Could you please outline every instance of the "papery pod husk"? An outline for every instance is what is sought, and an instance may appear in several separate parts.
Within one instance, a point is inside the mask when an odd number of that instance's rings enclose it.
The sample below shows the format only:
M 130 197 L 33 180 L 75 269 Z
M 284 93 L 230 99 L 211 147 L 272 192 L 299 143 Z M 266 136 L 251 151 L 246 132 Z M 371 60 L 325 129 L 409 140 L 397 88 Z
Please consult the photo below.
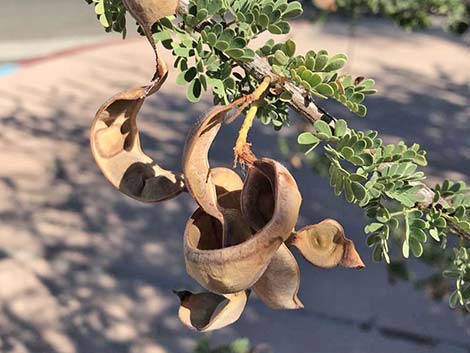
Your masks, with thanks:
M 188 135 L 184 149 L 183 156 L 183 170 L 186 180 L 186 185 L 191 195 L 204 211 L 222 223 L 224 218 L 222 208 L 218 205 L 216 187 L 212 175 L 208 157 L 209 150 L 220 129 L 222 123 L 227 113 L 232 109 L 233 105 L 226 106 L 217 108 L 208 113 L 204 119 L 194 125 Z
M 298 248 L 305 259 L 314 265 L 323 268 L 330 268 L 338 266 L 360 269 L 365 266 L 356 249 L 352 240 L 346 238 L 343 227 L 336 221 L 331 219 L 327 219 L 317 224 L 307 226 L 297 231 L 293 237 L 289 240 L 290 244 Z
M 286 245 L 282 244 L 279 248 L 269 264 L 266 270 L 257 282 L 254 284 L 253 289 L 262 302 L 273 309 L 298 309 L 304 307 L 297 295 L 300 285 L 300 270 L 295 258 Z M 243 217 L 253 229 L 258 230 L 262 228 L 272 217 L 274 210 L 274 201 L 271 186 L 269 182 L 259 170 L 253 169 L 251 177 L 254 181 L 246 186 L 243 190 L 241 201 L 241 206 Z
M 301 201 L 301 197 L 295 181 L 286 168 L 271 159 L 264 158 L 255 161 L 249 169 L 244 187 L 253 187 L 252 183 L 256 183 L 256 179 L 252 178 L 253 170 L 261 171 L 271 185 L 275 205 L 272 217 L 262 228 L 253 235 L 243 218 L 232 210 L 228 213 L 224 213 L 224 223 L 220 224 L 202 210 L 197 211 L 188 221 L 185 231 L 185 256 L 187 273 L 204 287 L 213 292 L 222 294 L 238 292 L 249 288 L 258 281 L 281 245 L 289 236 L 297 220 Z M 221 239 L 224 231 L 233 239 L 241 240 L 241 243 L 227 247 L 222 247 Z
M 166 79 L 167 75 L 167 68 L 164 62 L 159 60 L 159 77 L 147 86 L 133 88 L 117 94 L 104 103 L 96 114 L 92 124 L 90 135 L 90 142 L 93 155 L 97 164 L 109 182 L 120 191 L 133 198 L 145 202 L 157 202 L 172 198 L 185 190 L 182 174 L 167 170 L 162 168 L 150 157 L 144 153 L 140 144 L 139 134 L 136 119 L 145 98 L 158 91 Z
M 213 181 L 215 185 L 216 191 L 217 196 L 219 197 L 228 192 L 241 191 L 243 187 L 243 181 L 237 173 L 231 169 L 223 167 L 219 167 L 211 169 L 211 176 Z M 227 206 L 223 206 L 221 207 L 227 208 Z M 234 207 L 239 208 L 240 206 Z M 219 202 L 220 205 L 220 199 Z
M 151 45 L 155 48 L 155 44 L 152 37 L 152 31 L 151 31 L 153 24 L 164 17 L 175 15 L 178 9 L 179 0 L 122 0 L 126 8 L 142 28 Z
M 300 269 L 294 256 L 285 244 L 281 244 L 275 255 L 271 260 L 267 268 L 261 277 L 253 286 L 253 290 L 263 303 L 272 309 L 298 309 L 304 307 L 297 294 L 300 286 Z
M 249 295 L 249 291 L 244 291 L 236 293 L 221 295 L 209 292 L 196 293 L 192 293 L 188 291 L 174 291 L 179 296 L 181 303 L 178 314 L 180 321 L 186 326 L 194 330 L 205 332 L 220 329 L 233 323 L 239 319 L 246 305 Z

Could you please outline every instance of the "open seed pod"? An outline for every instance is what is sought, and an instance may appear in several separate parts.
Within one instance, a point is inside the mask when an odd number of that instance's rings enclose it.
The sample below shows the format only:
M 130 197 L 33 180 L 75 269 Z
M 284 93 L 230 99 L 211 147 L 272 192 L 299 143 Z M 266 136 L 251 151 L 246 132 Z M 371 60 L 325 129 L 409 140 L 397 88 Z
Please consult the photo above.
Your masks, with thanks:
M 252 177 L 253 173 L 261 173 L 271 186 L 271 197 L 274 201 L 274 210 L 272 216 L 260 230 L 253 234 L 240 213 L 233 209 L 221 208 L 216 198 L 214 203 L 209 204 L 211 210 L 217 209 L 222 215 L 223 222 L 205 212 L 201 203 L 201 209 L 195 212 L 188 222 L 185 231 L 185 256 L 187 272 L 204 287 L 213 292 L 222 294 L 238 292 L 249 288 L 258 281 L 281 245 L 289 236 L 297 220 L 301 201 L 301 197 L 294 180 L 285 167 L 270 159 L 260 159 L 255 161 L 249 169 L 244 188 L 253 188 L 258 179 Z M 229 239 L 230 246 L 223 248 L 223 240 L 224 236 Z M 189 174 L 185 174 L 189 185 L 195 186 Z M 205 188 L 207 177 L 200 181 L 200 187 Z
M 359 269 L 365 267 L 363 262 L 355 248 L 354 243 L 349 239 L 345 237 L 344 230 L 342 226 L 336 221 L 331 219 L 327 219 L 317 224 L 307 226 L 296 232 L 290 240 L 291 245 L 297 247 L 305 259 L 316 266 L 324 268 L 331 268 L 339 265 L 350 268 L 355 268 Z
M 226 114 L 233 106 L 226 106 L 212 111 L 192 129 L 186 142 L 183 159 L 183 169 L 188 190 L 201 208 L 195 212 L 188 222 L 185 231 L 185 256 L 187 272 L 204 287 L 212 292 L 224 294 L 242 291 L 252 286 L 262 275 L 278 248 L 289 236 L 297 220 L 301 199 L 295 181 L 285 167 L 270 159 L 258 159 L 250 168 L 244 186 L 251 189 L 262 180 L 263 185 L 268 184 L 274 206 L 272 217 L 254 235 L 235 206 L 227 207 L 219 202 L 213 175 L 209 164 L 208 153 Z
M 229 325 L 238 320 L 242 313 L 246 305 L 250 291 L 243 291 L 238 293 L 219 295 L 214 293 L 206 292 L 194 294 L 188 291 L 174 291 L 179 296 L 181 303 L 178 314 L 179 318 L 184 325 L 190 328 L 201 332 L 205 332 L 219 329 Z
M 138 113 L 146 97 L 158 91 L 165 80 L 167 75 L 167 69 L 164 62 L 160 61 L 160 68 L 162 75 L 148 86 L 129 89 L 116 95 L 107 101 L 98 111 L 92 123 L 90 138 L 92 152 L 96 162 L 105 176 L 112 185 L 125 194 L 135 199 L 145 202 L 158 202 L 174 197 L 185 189 L 182 174 L 163 169 L 150 157 L 144 153 L 140 145 L 139 134 L 136 121 Z
M 278 249 L 264 273 L 258 281 L 254 284 L 253 289 L 259 298 L 268 306 L 273 309 L 297 309 L 303 306 L 297 295 L 300 285 L 300 271 L 297 262 L 292 254 L 284 243 Z M 251 182 L 247 184 L 243 191 L 241 199 L 241 206 L 243 217 L 253 229 L 258 230 L 266 225 L 273 215 L 275 202 L 273 196 L 271 185 L 268 180 L 261 171 L 257 169 L 253 169 L 250 174 Z

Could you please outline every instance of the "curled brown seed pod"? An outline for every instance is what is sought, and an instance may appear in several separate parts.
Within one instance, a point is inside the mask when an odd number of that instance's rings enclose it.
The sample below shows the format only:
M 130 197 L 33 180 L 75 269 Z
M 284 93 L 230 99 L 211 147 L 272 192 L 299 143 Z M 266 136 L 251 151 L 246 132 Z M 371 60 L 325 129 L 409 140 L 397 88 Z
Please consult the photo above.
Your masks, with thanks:
M 282 243 L 288 238 L 297 220 L 301 199 L 294 180 L 288 171 L 281 164 L 269 159 L 256 160 L 250 168 L 244 187 L 252 187 L 252 183 L 257 181 L 251 177 L 251 168 L 260 169 L 272 186 L 272 198 L 276 201 L 272 217 L 265 225 L 254 234 L 247 225 L 240 212 L 234 209 L 224 209 L 222 223 L 204 212 L 202 208 L 195 213 L 188 222 L 185 231 L 185 256 L 187 272 L 203 286 L 211 291 L 222 294 L 237 292 L 247 289 L 256 283 L 263 274 Z M 227 234 L 232 246 L 224 247 L 221 241 L 223 233 Z
M 164 62 L 160 61 L 159 67 L 162 73 L 160 77 L 147 86 L 129 89 L 116 95 L 103 104 L 96 114 L 92 124 L 90 135 L 90 143 L 93 155 L 97 164 L 110 183 L 121 192 L 135 199 L 145 202 L 158 202 L 174 197 L 185 189 L 182 174 L 173 172 L 162 168 L 150 157 L 143 152 L 140 143 L 137 122 L 137 116 L 146 97 L 158 91 L 167 77 L 167 70 Z
M 297 296 L 300 285 L 300 269 L 294 256 L 285 244 L 281 245 L 270 262 L 266 270 L 257 282 L 254 284 L 253 289 L 257 296 L 269 307 L 273 309 L 296 309 L 303 308 L 303 304 Z
M 205 332 L 220 329 L 233 323 L 240 317 L 246 305 L 250 291 L 244 291 L 236 293 L 221 295 L 209 292 L 196 293 L 192 293 L 188 291 L 175 291 L 181 302 L 178 314 L 179 318 L 184 325 L 190 328 L 201 332 Z
M 296 232 L 290 240 L 291 245 L 297 247 L 305 259 L 317 267 L 327 268 L 335 267 L 339 265 L 350 268 L 355 268 L 359 269 L 365 267 L 363 262 L 355 248 L 354 243 L 345 236 L 343 227 L 337 221 L 330 219 L 326 219 L 319 223 L 305 227 Z

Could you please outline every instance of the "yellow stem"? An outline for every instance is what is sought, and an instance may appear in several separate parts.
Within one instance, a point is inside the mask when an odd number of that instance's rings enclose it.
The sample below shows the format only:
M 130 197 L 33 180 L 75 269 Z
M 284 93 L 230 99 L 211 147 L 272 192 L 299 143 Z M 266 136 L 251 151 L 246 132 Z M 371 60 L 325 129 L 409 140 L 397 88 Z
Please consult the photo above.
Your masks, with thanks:
M 247 155 L 252 153 L 247 142 L 248 133 L 253 124 L 257 112 L 259 107 L 259 103 L 260 99 L 269 87 L 271 81 L 270 77 L 265 77 L 262 82 L 253 92 L 249 100 L 253 102 L 248 111 L 246 115 L 241 128 L 240 128 L 238 136 L 234 150 L 235 157 L 234 162 L 234 166 L 236 166 L 239 157 L 244 162 L 249 161 L 246 159 Z
M 248 133 L 253 124 L 254 119 L 255 119 L 259 104 L 257 103 L 259 102 L 254 102 L 250 107 L 246 115 L 241 128 L 240 128 L 236 144 L 236 146 L 242 145 L 246 143 L 247 139 Z

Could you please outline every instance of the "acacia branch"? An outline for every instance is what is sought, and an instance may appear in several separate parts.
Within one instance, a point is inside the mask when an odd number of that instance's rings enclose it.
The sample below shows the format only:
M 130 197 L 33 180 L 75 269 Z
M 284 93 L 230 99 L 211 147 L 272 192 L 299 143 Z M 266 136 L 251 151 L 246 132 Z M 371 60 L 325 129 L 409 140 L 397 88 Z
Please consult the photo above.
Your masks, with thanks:
M 338 119 L 333 116 L 315 102 L 311 96 L 305 89 L 300 87 L 289 81 L 284 82 L 280 76 L 272 72 L 271 65 L 263 58 L 255 54 L 255 59 L 250 62 L 238 62 L 239 65 L 253 75 L 253 77 L 261 83 L 265 77 L 271 77 L 271 82 L 283 82 L 283 88 L 292 94 L 292 99 L 286 103 L 303 118 L 311 124 L 318 120 L 324 120 L 330 123 L 334 128 L 334 121 Z M 422 182 L 414 182 L 413 185 L 418 185 L 422 188 L 416 193 L 425 197 L 419 204 L 420 208 L 427 209 L 431 207 L 435 194 L 431 188 Z M 464 230 L 457 224 L 449 222 L 449 229 L 452 233 L 466 240 L 470 240 L 470 232 Z M 181 15 L 187 13 L 188 9 L 189 0 L 180 0 L 178 11 Z M 447 201 L 441 198 L 438 203 L 445 207 L 449 206 Z

